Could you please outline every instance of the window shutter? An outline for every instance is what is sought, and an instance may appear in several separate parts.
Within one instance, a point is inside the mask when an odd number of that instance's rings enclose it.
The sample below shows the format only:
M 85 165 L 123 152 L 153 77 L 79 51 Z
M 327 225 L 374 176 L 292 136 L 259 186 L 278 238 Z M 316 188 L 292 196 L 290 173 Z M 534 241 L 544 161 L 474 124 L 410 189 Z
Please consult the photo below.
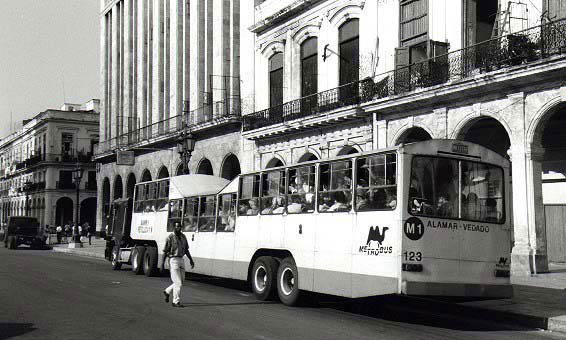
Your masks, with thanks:
M 406 47 L 395 48 L 395 67 L 396 69 L 407 66 L 410 64 L 410 58 L 409 49 L 410 48 Z

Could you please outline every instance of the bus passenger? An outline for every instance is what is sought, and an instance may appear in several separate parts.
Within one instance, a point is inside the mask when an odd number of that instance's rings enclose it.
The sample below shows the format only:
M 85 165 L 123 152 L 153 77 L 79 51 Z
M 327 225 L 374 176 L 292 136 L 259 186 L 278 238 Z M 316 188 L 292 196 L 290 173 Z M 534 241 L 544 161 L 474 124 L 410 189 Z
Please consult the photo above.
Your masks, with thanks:
M 337 191 L 334 195 L 335 200 L 333 205 L 327 209 L 329 210 L 327 211 L 334 211 L 338 212 L 342 211 L 346 211 L 350 210 L 350 206 L 347 202 L 347 198 L 344 192 L 342 191 Z
M 452 216 L 452 208 L 451 204 L 449 200 L 449 196 L 447 195 L 440 195 L 437 202 L 436 211 L 436 215 L 440 217 L 448 217 Z
M 253 198 L 249 200 L 249 208 L 247 211 L 247 215 L 257 215 L 259 211 L 259 209 L 255 198 Z
M 388 196 L 387 201 L 388 203 L 386 204 L 388 208 L 395 209 L 397 204 L 397 197 L 395 192 L 391 192 Z
M 246 202 L 242 201 L 241 200 L 239 204 L 238 211 L 239 215 L 247 215 L 247 212 L 249 208 L 249 206 Z

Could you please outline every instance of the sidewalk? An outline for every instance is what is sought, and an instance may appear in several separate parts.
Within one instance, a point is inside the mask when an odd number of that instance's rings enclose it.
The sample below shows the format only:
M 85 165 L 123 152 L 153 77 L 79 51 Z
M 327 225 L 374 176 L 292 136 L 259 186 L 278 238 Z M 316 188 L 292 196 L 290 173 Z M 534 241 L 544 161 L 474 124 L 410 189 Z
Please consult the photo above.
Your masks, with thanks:
M 432 302 L 436 305 L 432 308 L 473 316 L 480 315 L 484 318 L 495 320 L 499 322 L 517 324 L 531 328 L 537 328 L 555 331 L 566 332 L 566 263 L 550 264 L 550 273 L 546 273 L 523 277 L 513 277 L 512 281 L 514 292 L 514 297 L 506 299 L 495 299 L 483 300 L 461 299 L 417 297 L 413 299 L 427 304 Z M 53 245 L 53 251 L 80 256 L 93 257 L 104 259 L 105 239 L 93 239 L 90 247 L 87 242 L 83 243 L 84 247 L 71 249 L 67 244 Z
M 105 239 L 97 238 L 92 238 L 92 245 L 88 245 L 88 240 L 85 242 L 83 242 L 83 248 L 69 248 L 67 243 L 57 244 L 52 244 L 53 251 L 58 252 L 65 253 L 73 255 L 91 257 L 99 258 L 104 259 L 104 254 L 106 243 Z

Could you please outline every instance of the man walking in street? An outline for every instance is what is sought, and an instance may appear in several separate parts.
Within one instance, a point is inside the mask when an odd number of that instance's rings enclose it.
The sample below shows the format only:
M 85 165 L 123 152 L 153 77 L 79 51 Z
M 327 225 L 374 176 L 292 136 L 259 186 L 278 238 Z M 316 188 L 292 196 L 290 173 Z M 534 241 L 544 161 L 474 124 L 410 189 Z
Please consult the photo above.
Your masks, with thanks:
M 183 307 L 180 303 L 180 293 L 185 276 L 184 256 L 186 255 L 189 258 L 191 269 L 194 268 L 194 262 L 189 251 L 188 242 L 185 236 L 182 232 L 182 227 L 179 222 L 175 222 L 174 233 L 170 234 L 167 238 L 164 250 L 164 258 L 161 267 L 163 271 L 164 268 L 164 264 L 167 258 L 169 258 L 169 263 L 171 279 L 173 283 L 165 289 L 164 294 L 166 303 L 168 303 L 172 293 L 173 297 L 172 305 L 175 307 Z

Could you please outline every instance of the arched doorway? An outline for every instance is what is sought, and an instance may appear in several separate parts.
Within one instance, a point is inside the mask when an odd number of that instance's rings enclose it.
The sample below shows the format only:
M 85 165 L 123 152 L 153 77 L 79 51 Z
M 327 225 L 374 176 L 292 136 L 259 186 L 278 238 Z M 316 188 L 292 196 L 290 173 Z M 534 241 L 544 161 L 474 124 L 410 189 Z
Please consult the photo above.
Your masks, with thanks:
M 566 227 L 566 170 L 566 103 L 562 102 L 547 113 L 537 127 L 532 143 L 529 157 L 531 162 L 532 171 L 533 191 L 535 209 L 533 213 L 536 225 L 537 240 L 543 240 L 546 236 L 546 244 L 537 244 L 537 254 L 547 254 L 549 262 L 566 262 Z M 538 198 L 542 194 L 542 203 Z
M 318 157 L 312 153 L 308 152 L 307 152 L 299 158 L 298 163 L 300 163 L 312 161 L 318 160 Z
M 102 188 L 102 223 L 104 227 L 108 224 L 108 220 L 110 211 L 110 182 L 108 178 L 107 177 L 103 179 Z
M 123 183 L 120 175 L 117 175 L 114 181 L 114 193 L 113 198 L 114 200 L 119 199 L 123 197 Z
M 282 166 L 285 164 L 278 158 L 274 157 L 267 163 L 266 168 L 273 168 Z
M 352 146 L 348 145 L 345 145 L 337 154 L 337 156 L 348 155 L 355 154 L 359 152 L 357 149 Z
M 200 161 L 197 172 L 198 174 L 213 175 L 213 169 L 211 163 L 208 159 L 205 158 Z
M 80 205 L 80 223 L 83 224 L 87 221 L 92 228 L 92 230 L 97 230 L 95 229 L 96 219 L 96 213 L 97 201 L 95 197 L 91 197 L 83 200 Z
M 241 171 L 240 164 L 238 158 L 233 154 L 231 154 L 227 157 L 226 157 L 223 163 L 221 173 L 221 177 L 230 180 L 234 179 L 235 177 L 241 173 Z
M 136 183 L 136 179 L 134 174 L 132 173 L 130 173 L 127 178 L 126 189 L 126 197 L 129 198 L 133 198 L 134 194 L 135 187 Z
M 402 133 L 397 140 L 395 144 L 396 145 L 398 145 L 404 143 L 411 143 L 420 141 L 424 141 L 432 139 L 432 138 L 428 132 L 424 129 L 419 127 L 412 127 Z
M 56 214 L 55 221 L 56 225 L 60 225 L 63 226 L 70 223 L 74 222 L 74 205 L 72 199 L 66 197 L 62 197 L 57 200 L 56 205 Z
M 147 169 L 146 169 L 142 172 L 141 181 L 142 182 L 152 181 L 152 177 L 150 171 Z
M 162 166 L 158 173 L 158 178 L 156 179 L 162 179 L 170 177 L 169 174 L 169 172 L 167 168 L 168 167 Z
M 478 144 L 488 148 L 509 159 L 508 151 L 511 145 L 509 136 L 504 126 L 499 121 L 494 118 L 488 117 L 485 117 L 478 119 L 471 122 L 461 131 L 458 139 Z

